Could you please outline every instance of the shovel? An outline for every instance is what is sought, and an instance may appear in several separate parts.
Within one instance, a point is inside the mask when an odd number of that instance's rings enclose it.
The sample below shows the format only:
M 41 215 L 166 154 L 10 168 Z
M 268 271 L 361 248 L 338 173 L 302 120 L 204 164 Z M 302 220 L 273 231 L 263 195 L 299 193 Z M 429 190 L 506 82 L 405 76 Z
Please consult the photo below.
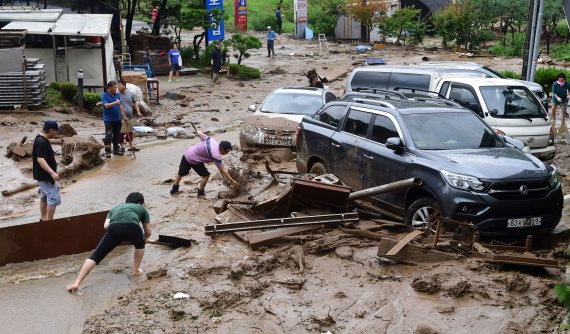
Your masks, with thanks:
M 172 236 L 160 235 L 159 236 L 158 240 L 154 241 L 148 241 L 148 243 L 153 244 L 168 246 L 174 249 L 176 249 L 182 247 L 187 247 L 191 246 L 192 239 L 186 239 Z

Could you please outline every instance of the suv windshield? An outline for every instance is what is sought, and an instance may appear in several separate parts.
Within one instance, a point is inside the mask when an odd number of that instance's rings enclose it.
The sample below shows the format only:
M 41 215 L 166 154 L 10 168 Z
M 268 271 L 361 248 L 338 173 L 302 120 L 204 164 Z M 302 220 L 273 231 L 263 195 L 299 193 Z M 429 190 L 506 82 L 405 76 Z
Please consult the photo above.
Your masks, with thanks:
M 411 137 L 414 144 L 418 149 L 429 150 L 442 150 L 486 148 L 505 147 L 497 136 L 479 117 L 471 113 L 459 112 L 457 113 L 422 113 L 402 115 Z
M 525 86 L 491 86 L 479 88 L 489 111 L 492 117 L 501 118 L 542 118 L 547 116 L 541 107 L 539 102 L 531 92 Z
M 321 95 L 304 94 L 289 92 L 282 92 L 280 93 L 274 93 L 269 96 L 268 97 L 261 107 L 261 112 L 283 114 L 314 115 L 316 112 L 323 104 Z

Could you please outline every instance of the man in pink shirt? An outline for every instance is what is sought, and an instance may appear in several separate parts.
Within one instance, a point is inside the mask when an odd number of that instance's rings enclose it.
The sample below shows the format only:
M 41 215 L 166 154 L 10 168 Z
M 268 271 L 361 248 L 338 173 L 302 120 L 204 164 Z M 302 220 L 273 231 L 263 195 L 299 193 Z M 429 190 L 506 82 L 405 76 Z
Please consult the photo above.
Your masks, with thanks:
M 205 196 L 205 187 L 210 175 L 204 164 L 213 162 L 224 177 L 231 182 L 233 186 L 237 186 L 237 183 L 229 174 L 222 163 L 222 156 L 228 154 L 232 149 L 231 143 L 227 141 L 221 141 L 219 144 L 214 138 L 210 137 L 198 130 L 196 132 L 201 141 L 193 145 L 186 150 L 181 160 L 178 173 L 169 194 L 173 195 L 179 191 L 179 184 L 182 177 L 188 175 L 192 168 L 195 172 L 202 177 L 199 184 L 198 193 L 198 197 Z

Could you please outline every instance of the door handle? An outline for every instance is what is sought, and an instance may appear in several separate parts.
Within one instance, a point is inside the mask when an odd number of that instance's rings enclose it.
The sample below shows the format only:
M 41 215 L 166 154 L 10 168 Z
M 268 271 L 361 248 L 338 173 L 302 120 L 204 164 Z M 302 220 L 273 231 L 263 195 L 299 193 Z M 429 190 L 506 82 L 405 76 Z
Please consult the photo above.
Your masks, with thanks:
M 335 143 L 331 143 L 331 145 L 337 148 L 338 148 L 342 147 L 340 145 Z
M 363 154 L 364 157 L 368 159 L 373 160 L 373 156 L 367 154 Z

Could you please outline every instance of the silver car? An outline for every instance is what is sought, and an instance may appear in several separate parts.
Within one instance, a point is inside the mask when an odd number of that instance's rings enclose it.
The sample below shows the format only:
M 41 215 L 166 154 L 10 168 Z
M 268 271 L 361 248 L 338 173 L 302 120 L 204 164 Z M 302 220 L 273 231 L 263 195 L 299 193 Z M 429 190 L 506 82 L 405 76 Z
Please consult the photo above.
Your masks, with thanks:
M 286 147 L 294 149 L 295 145 L 297 126 L 304 116 L 312 116 L 326 103 L 337 99 L 336 95 L 327 89 L 308 87 L 283 87 L 275 90 L 267 96 L 261 105 L 249 105 L 248 110 L 254 113 L 252 117 L 247 118 L 239 136 L 241 149 L 244 151 L 250 151 L 260 147 Z

